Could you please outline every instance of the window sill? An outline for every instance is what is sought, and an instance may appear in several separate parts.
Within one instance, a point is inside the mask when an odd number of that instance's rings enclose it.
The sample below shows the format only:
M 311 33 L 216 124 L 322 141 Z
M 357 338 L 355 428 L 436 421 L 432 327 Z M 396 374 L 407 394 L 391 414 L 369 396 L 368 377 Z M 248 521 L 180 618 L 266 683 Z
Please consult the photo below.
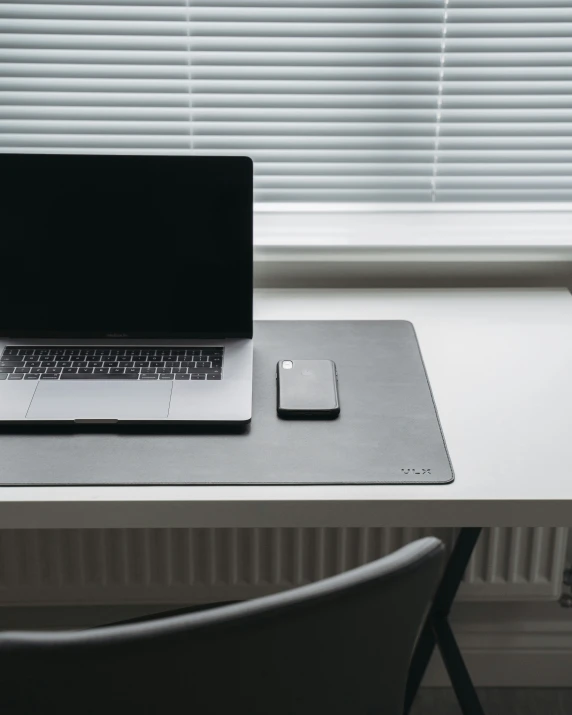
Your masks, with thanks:
M 393 208 L 371 211 L 349 211 L 334 207 L 272 210 L 265 206 L 255 208 L 255 278 L 257 286 L 394 285 L 572 285 L 572 211 L 568 206 L 555 210 L 553 204 L 550 208 L 536 207 L 532 210 L 508 210 L 501 207 L 479 211 L 460 206 L 450 210 L 423 207 Z

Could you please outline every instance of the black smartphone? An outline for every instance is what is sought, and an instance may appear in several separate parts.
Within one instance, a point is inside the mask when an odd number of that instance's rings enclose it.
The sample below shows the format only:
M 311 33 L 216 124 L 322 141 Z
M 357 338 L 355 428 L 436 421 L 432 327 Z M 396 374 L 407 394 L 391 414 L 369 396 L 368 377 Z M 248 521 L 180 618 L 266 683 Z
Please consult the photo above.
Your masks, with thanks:
M 332 360 L 291 360 L 287 359 L 277 362 L 277 408 L 278 416 L 284 419 L 335 419 L 340 413 L 336 366 Z

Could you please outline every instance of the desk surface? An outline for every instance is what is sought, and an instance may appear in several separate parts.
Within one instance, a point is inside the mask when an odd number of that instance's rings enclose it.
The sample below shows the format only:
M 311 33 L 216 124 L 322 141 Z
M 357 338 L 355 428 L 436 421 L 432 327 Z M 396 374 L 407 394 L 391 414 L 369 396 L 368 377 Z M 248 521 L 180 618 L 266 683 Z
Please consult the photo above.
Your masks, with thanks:
M 444 486 L 275 486 L 7 487 L 0 489 L 0 528 L 274 526 L 354 526 L 567 525 L 572 513 L 572 300 L 566 289 L 502 290 L 373 290 L 257 291 L 255 301 L 256 319 L 402 319 L 414 322 L 456 475 L 455 483 Z

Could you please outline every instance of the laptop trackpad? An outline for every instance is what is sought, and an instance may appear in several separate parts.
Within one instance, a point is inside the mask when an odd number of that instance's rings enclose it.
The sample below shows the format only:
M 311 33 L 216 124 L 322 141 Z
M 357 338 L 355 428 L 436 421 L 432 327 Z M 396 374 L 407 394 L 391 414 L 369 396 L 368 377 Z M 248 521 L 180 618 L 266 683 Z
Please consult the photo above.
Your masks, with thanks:
M 29 419 L 116 419 L 120 420 L 137 419 L 152 419 L 167 418 L 173 383 L 169 381 L 127 381 L 87 380 L 59 381 L 40 381 L 26 416 Z

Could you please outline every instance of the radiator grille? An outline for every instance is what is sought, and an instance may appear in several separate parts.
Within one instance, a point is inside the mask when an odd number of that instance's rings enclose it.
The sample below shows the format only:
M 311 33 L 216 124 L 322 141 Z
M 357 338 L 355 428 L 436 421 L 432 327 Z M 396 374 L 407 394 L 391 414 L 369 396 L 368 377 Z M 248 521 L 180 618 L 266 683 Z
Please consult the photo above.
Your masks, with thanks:
M 434 533 L 450 546 L 456 532 L 448 529 L 392 528 L 253 528 L 249 529 L 0 530 L 0 605 L 179 603 L 196 603 L 212 600 L 245 598 L 286 589 L 335 574 L 375 559 L 419 537 Z M 551 599 L 559 596 L 566 549 L 567 528 L 532 527 L 486 529 L 483 533 L 467 571 L 459 596 L 464 599 L 517 600 Z

